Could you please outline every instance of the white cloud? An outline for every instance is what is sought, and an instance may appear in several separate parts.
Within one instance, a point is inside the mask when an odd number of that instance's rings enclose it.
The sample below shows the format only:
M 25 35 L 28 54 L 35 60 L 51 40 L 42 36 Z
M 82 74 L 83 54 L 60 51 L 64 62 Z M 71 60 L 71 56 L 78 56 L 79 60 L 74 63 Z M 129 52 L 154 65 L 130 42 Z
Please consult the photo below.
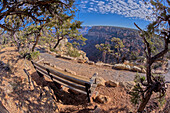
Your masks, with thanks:
M 154 17 L 151 17 L 150 16 L 152 15 L 153 11 L 152 10 L 152 5 L 150 4 L 146 5 L 143 1 L 144 0 L 81 0 L 81 2 L 80 6 L 83 11 L 94 12 L 105 14 L 112 13 L 110 14 L 115 14 L 124 15 L 126 17 L 138 18 L 146 20 L 148 20 L 147 16 L 148 17 L 150 18 L 150 21 L 154 19 Z

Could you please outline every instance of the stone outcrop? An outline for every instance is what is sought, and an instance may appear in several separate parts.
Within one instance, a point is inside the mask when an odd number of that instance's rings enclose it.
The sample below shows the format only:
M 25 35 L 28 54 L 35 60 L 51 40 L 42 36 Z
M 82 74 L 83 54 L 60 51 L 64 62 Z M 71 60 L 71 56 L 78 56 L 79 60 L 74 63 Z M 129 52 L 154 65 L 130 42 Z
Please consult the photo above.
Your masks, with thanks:
M 126 63 L 122 64 L 117 64 L 113 65 L 114 70 L 115 69 L 126 70 L 137 72 L 144 73 L 146 73 L 146 70 L 143 68 L 137 67 L 139 66 L 134 66 L 130 64 L 124 64 Z
M 110 102 L 111 99 L 107 96 L 103 95 L 100 95 L 95 98 L 95 102 L 101 103 L 104 104 Z
M 86 63 L 88 63 L 90 65 L 94 65 L 96 63 L 92 61 L 86 61 Z
M 137 72 L 142 72 L 142 69 L 136 66 L 133 66 L 131 70 Z
M 87 61 L 84 59 L 78 59 L 77 62 L 80 63 L 85 63 Z
M 119 84 L 119 82 L 116 82 L 112 80 L 108 80 L 110 81 L 105 82 L 105 85 L 109 87 L 117 87 Z
M 126 65 L 124 64 L 115 64 L 113 67 L 113 68 L 118 69 L 125 70 L 126 69 Z
M 105 82 L 107 82 L 101 77 L 97 77 L 96 80 L 97 87 L 101 86 L 105 86 Z
M 133 81 L 127 81 L 123 82 L 119 82 L 119 86 L 124 88 L 128 91 L 130 91 L 136 83 Z

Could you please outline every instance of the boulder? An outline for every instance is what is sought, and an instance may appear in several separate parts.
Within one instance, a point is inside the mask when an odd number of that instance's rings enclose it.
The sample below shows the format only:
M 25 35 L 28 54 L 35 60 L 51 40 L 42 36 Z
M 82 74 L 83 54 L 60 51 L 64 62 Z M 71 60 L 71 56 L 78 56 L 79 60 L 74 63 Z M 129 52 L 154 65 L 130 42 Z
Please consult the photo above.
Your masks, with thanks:
M 154 74 L 165 74 L 165 71 L 163 70 L 156 70 L 155 69 Z
M 56 53 L 54 52 L 49 53 L 54 56 L 56 56 Z
M 76 72 L 73 71 L 68 69 L 65 69 L 64 71 L 74 75 L 76 75 Z
M 76 62 L 81 63 L 85 63 L 87 61 L 84 59 L 78 59 L 78 61 Z
M 146 71 L 143 67 L 142 72 L 142 73 L 146 73 Z
M 115 64 L 113 67 L 113 68 L 118 69 L 125 70 L 126 69 L 126 65 L 124 64 Z
M 61 54 L 56 54 L 56 57 L 61 57 Z
M 90 65 L 94 65 L 95 63 L 92 61 L 88 61 L 86 62 Z
M 16 87 L 11 85 L 11 84 L 9 84 L 5 86 L 4 91 L 4 92 L 8 94 L 13 92 L 13 87 Z
M 119 84 L 119 82 L 116 82 L 112 80 L 108 80 L 110 81 L 105 82 L 105 85 L 109 87 L 117 87 Z
M 113 67 L 113 65 L 104 63 L 103 66 L 109 67 Z
M 126 65 L 125 69 L 126 67 L 126 70 L 131 70 L 131 69 L 130 65 Z
M 101 86 L 105 86 L 105 82 L 107 82 L 101 77 L 97 77 L 96 80 L 97 87 Z
M 54 67 L 54 65 L 50 63 L 50 66 L 53 67 Z
M 127 65 L 127 64 L 131 63 L 127 60 L 125 60 L 123 64 Z
M 134 87 L 136 83 L 133 81 L 126 81 L 124 82 L 119 82 L 119 86 L 123 87 L 124 88 L 129 91 L 133 88 L 133 85 Z
M 61 55 L 61 58 L 68 60 L 75 60 L 75 58 L 69 56 L 63 55 Z
M 104 104 L 110 102 L 111 99 L 107 96 L 103 95 L 100 95 L 96 97 L 95 102 L 96 102 Z
M 137 72 L 142 72 L 142 69 L 136 66 L 133 66 L 131 70 Z
M 46 61 L 44 61 L 44 65 L 50 65 L 50 63 Z
M 99 66 L 103 66 L 105 64 L 101 62 L 97 62 L 96 65 Z

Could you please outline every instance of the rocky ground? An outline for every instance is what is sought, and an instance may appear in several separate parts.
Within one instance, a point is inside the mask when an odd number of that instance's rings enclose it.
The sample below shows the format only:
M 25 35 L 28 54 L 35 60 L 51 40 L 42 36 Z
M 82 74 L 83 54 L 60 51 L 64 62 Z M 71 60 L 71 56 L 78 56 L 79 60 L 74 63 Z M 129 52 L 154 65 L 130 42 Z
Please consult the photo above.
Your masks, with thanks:
M 58 90 L 54 85 L 51 80 L 47 79 L 48 78 L 43 79 L 38 76 L 30 62 L 21 58 L 20 58 L 19 54 L 14 47 L 9 47 L 1 50 L 0 53 L 1 62 L 0 65 L 0 108 L 4 107 L 10 112 L 16 113 L 23 112 L 46 112 L 50 113 L 55 112 L 67 113 L 71 112 L 76 113 L 86 113 L 90 112 L 99 113 L 122 113 L 135 112 L 137 107 L 136 107 L 130 103 L 130 96 L 124 88 L 119 86 L 117 87 L 113 87 L 101 86 L 97 87 L 96 91 L 102 96 L 107 97 L 107 101 L 103 104 L 98 101 L 93 101 L 91 104 L 87 103 L 85 96 L 80 94 L 73 94 L 67 91 L 67 89 L 62 90 Z M 99 76 L 103 78 L 107 81 L 107 80 L 120 81 L 118 82 L 125 81 L 132 81 L 134 76 L 137 73 L 127 71 L 115 70 L 110 68 L 91 65 L 77 63 L 77 62 L 56 58 L 46 53 L 41 53 L 41 57 L 42 57 L 55 65 L 60 68 L 66 68 L 75 72 L 79 75 L 88 77 L 89 78 L 96 72 L 98 72 Z M 163 107 L 159 109 L 153 98 L 146 108 L 149 111 L 154 113 L 159 111 L 163 113 L 168 113 L 170 109 L 170 87 L 167 91 L 166 102 Z M 25 68 L 29 74 L 26 74 L 24 71 Z M 156 108 L 156 110 L 152 110 L 152 108 Z M 6 68 L 10 66 L 10 69 Z

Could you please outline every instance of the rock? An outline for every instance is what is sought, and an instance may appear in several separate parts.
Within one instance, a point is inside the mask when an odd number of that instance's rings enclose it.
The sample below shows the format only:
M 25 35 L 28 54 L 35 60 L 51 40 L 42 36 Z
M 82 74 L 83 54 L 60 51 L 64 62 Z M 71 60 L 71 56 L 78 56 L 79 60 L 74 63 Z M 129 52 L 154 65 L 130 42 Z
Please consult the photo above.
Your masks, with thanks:
M 126 70 L 131 70 L 131 67 L 128 65 L 126 65 L 125 69 L 126 67 Z
M 87 61 L 84 59 L 78 59 L 78 61 L 76 62 L 81 63 L 85 63 Z
M 77 51 L 80 53 L 78 54 L 82 54 L 77 58 L 79 59 L 83 59 L 87 61 L 89 60 L 88 57 L 87 57 L 85 52 L 81 50 Z
M 96 102 L 104 104 L 109 102 L 111 100 L 108 96 L 102 95 L 98 95 L 100 96 L 97 96 L 95 100 Z
M 118 69 L 125 70 L 126 69 L 126 65 L 124 64 L 115 64 L 113 67 L 113 68 Z
M 119 82 L 116 82 L 112 80 L 108 80 L 110 81 L 105 82 L 105 85 L 109 87 L 117 87 L 119 84 Z
M 56 54 L 56 57 L 61 57 L 61 54 Z
M 103 66 L 109 67 L 113 67 L 113 65 L 104 63 Z
M 137 67 L 138 66 L 133 66 L 131 70 L 137 72 L 142 72 L 141 68 Z
M 13 92 L 13 86 L 10 84 L 9 83 L 6 87 L 5 85 L 4 92 L 8 94 Z
M 130 91 L 136 83 L 133 81 L 127 81 L 125 82 L 119 82 L 119 86 L 120 86 L 126 89 L 126 90 Z
M 50 66 L 53 67 L 54 67 L 54 65 L 50 63 Z
M 44 61 L 44 65 L 50 65 L 50 63 L 46 61 Z
M 131 63 L 127 60 L 125 60 L 123 64 L 127 65 L 127 64 Z
M 88 61 L 86 62 L 90 65 L 94 65 L 95 63 L 92 61 Z
M 73 71 L 68 69 L 65 69 L 64 71 L 74 75 L 76 75 L 76 72 Z
M 101 86 L 105 86 L 105 82 L 107 82 L 101 77 L 97 77 L 96 80 L 97 87 Z
M 61 55 L 61 58 L 68 60 L 75 60 L 75 58 L 69 56 L 63 55 Z
M 165 74 L 165 71 L 163 70 L 156 70 L 155 69 L 154 74 Z
M 142 73 L 146 73 L 146 70 L 144 69 L 142 69 Z
M 56 56 L 56 53 L 54 52 L 49 53 L 54 56 Z
M 99 66 L 103 66 L 104 63 L 100 62 L 97 62 L 96 65 Z

